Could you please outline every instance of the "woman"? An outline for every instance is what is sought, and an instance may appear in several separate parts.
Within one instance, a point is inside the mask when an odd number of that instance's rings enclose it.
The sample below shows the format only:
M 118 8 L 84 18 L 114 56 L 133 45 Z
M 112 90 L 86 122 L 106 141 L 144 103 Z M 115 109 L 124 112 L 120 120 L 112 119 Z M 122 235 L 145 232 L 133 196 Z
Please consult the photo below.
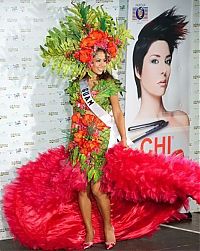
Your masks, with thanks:
M 107 149 L 116 143 L 116 136 L 120 134 L 122 146 L 127 148 L 125 127 L 123 114 L 121 110 L 118 98 L 118 93 L 124 91 L 120 84 L 107 70 L 119 66 L 127 41 L 131 36 L 123 25 L 117 26 L 112 17 L 110 16 L 101 8 L 94 9 L 82 2 L 82 3 L 75 5 L 69 11 L 76 13 L 74 19 L 69 16 L 66 17 L 67 22 L 61 22 L 61 30 L 55 28 L 50 32 L 46 39 L 46 44 L 47 50 L 41 46 L 42 54 L 44 61 L 43 66 L 52 63 L 52 68 L 57 70 L 59 74 L 61 68 L 63 76 L 67 76 L 70 81 L 69 87 L 65 90 L 69 95 L 70 103 L 73 107 L 73 111 L 70 137 L 66 150 L 60 149 L 52 154 L 55 156 L 62 155 L 61 160 L 58 165 L 66 170 L 65 176 L 68 180 L 62 192 L 66 202 L 73 201 L 70 205 L 76 205 L 76 201 L 72 200 L 74 191 L 78 194 L 78 200 L 82 218 L 85 226 L 85 240 L 82 247 L 85 249 L 90 248 L 93 244 L 94 234 L 99 242 L 102 238 L 102 234 L 96 233 L 92 224 L 92 209 L 91 194 L 95 199 L 103 220 L 103 228 L 104 232 L 106 249 L 112 249 L 116 243 L 114 228 L 111 223 L 110 200 L 107 194 L 100 189 L 100 182 L 103 172 L 103 167 L 106 161 L 105 156 Z M 32 242 L 28 236 L 21 228 L 13 231 L 11 225 L 11 230 L 25 245 L 32 246 Z M 16 191 L 17 187 L 8 186 L 5 198 L 5 210 L 7 215 L 9 209 L 6 205 L 10 199 L 11 190 Z M 68 240 L 68 244 L 64 243 L 62 247 L 80 247 L 80 235 L 79 241 L 75 238 L 74 243 Z M 41 241 L 39 245 L 41 248 L 48 247 Z M 32 198 L 36 196 L 35 202 L 39 201 L 38 196 L 32 194 Z M 50 165 L 54 169 L 56 164 L 48 164 L 50 171 Z M 32 171 L 34 172 L 32 164 L 28 163 Z M 55 244 L 49 244 L 48 248 L 52 248 Z M 76 173 L 76 182 L 72 179 Z M 81 220 L 78 212 L 78 220 L 80 224 Z M 15 215 L 17 210 L 10 214 Z M 41 166 L 40 159 L 37 163 Z M 56 174 L 48 174 L 53 177 Z M 76 223 L 76 230 L 79 224 Z M 108 114 L 112 111 L 112 115 Z M 26 166 L 24 170 L 29 168 Z M 67 192 L 66 187 L 69 188 Z
M 72 85 L 68 89 L 68 93 L 71 94 L 71 98 L 70 102 L 73 107 L 72 125 L 71 136 L 71 140 L 69 143 L 68 148 L 70 155 L 70 159 L 73 160 L 75 154 L 79 153 L 73 164 L 74 167 L 81 158 L 84 158 L 84 162 L 80 162 L 81 169 L 86 171 L 87 178 L 88 182 L 86 191 L 80 191 L 78 198 L 81 211 L 86 229 L 86 237 L 84 245 L 85 250 L 93 245 L 94 231 L 92 225 L 90 190 L 93 194 L 103 218 L 105 238 L 106 240 L 106 249 L 110 249 L 114 246 L 116 242 L 114 234 L 114 230 L 111 223 L 110 214 L 110 201 L 108 195 L 100 191 L 100 179 L 102 175 L 102 168 L 105 162 L 105 153 L 108 147 L 110 130 L 89 108 L 84 102 L 80 92 L 79 82 L 75 83 L 73 81 Z M 113 81 L 115 81 L 110 74 L 106 72 L 106 66 L 108 62 L 108 57 L 105 50 L 98 48 L 94 51 L 91 64 L 92 76 L 88 76 L 83 79 L 87 82 L 91 93 L 98 102 L 106 111 L 110 112 L 112 107 L 113 115 L 121 137 L 121 142 L 123 146 L 127 146 L 124 119 L 120 106 L 117 93 L 123 89 Z M 105 95 L 106 91 L 110 93 L 108 99 Z M 75 99 L 73 97 L 74 91 L 78 94 Z M 73 90 L 75 85 L 77 86 L 77 91 Z M 102 134 L 107 134 L 107 137 L 102 137 Z M 104 99 L 102 95 L 102 90 L 104 95 Z
M 106 249 L 112 249 L 116 243 L 116 238 L 119 240 L 142 237 L 151 233 L 157 229 L 160 223 L 165 222 L 173 218 L 180 219 L 180 215 L 177 211 L 185 202 L 189 195 L 200 202 L 199 192 L 200 173 L 199 164 L 179 157 L 171 157 L 148 155 L 127 147 L 127 141 L 123 116 L 120 107 L 117 93 L 123 91 L 119 82 L 110 75 L 106 70 L 117 66 L 120 62 L 129 34 L 124 25 L 116 26 L 112 18 L 102 9 L 94 9 L 84 3 L 80 3 L 71 8 L 76 17 L 67 17 L 67 23 L 61 23 L 61 30 L 54 29 L 47 38 L 46 44 L 47 50 L 42 47 L 44 63 L 49 64 L 60 73 L 62 68 L 64 74 L 70 76 L 71 81 L 67 90 L 73 110 L 71 132 L 67 147 L 61 146 L 43 153 L 34 162 L 29 162 L 18 170 L 18 176 L 12 183 L 6 186 L 4 197 L 4 210 L 11 232 L 24 245 L 35 249 L 40 248 L 46 250 L 88 248 L 92 247 L 93 243 L 105 242 Z M 116 144 L 117 133 L 117 128 L 122 139 L 120 144 Z M 113 111 L 114 122 L 111 113 Z
M 162 119 L 168 122 L 168 126 L 173 127 L 181 127 L 190 125 L 188 115 L 184 112 L 179 110 L 173 111 L 168 111 L 164 106 L 162 98 L 166 91 L 170 77 L 172 56 L 175 48 L 177 48 L 179 41 L 184 40 L 188 30 L 184 27 L 189 23 L 185 21 L 186 16 L 179 15 L 175 15 L 175 8 L 173 8 L 164 12 L 143 27 L 138 36 L 138 39 L 135 45 L 133 53 L 133 66 L 138 95 L 141 100 L 141 103 L 139 111 L 134 120 L 136 123 L 140 121 Z

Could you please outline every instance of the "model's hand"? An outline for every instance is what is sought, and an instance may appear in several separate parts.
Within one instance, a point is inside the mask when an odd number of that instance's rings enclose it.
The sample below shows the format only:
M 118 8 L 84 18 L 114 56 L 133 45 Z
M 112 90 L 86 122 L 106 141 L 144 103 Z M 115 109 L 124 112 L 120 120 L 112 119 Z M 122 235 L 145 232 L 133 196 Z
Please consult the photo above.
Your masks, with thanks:
M 128 147 L 126 138 L 122 138 L 120 142 L 120 145 L 121 143 L 124 147 Z

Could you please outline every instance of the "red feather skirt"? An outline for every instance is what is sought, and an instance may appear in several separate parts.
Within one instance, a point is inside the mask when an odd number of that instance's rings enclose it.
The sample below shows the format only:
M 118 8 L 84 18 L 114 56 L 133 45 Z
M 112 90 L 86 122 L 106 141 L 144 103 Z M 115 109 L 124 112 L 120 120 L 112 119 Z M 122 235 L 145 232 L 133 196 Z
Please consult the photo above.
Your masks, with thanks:
M 150 154 L 124 147 L 119 144 L 108 150 L 106 154 L 107 163 L 104 167 L 104 175 L 101 182 L 102 190 L 108 193 L 111 199 L 111 210 L 112 223 L 115 229 L 115 233 L 117 240 L 138 238 L 151 235 L 158 228 L 161 223 L 167 222 L 173 219 L 179 219 L 184 216 L 178 212 L 180 207 L 187 204 L 187 197 L 191 197 L 200 203 L 200 168 L 199 164 L 185 158 L 176 156 L 169 156 Z M 16 179 L 5 187 L 3 202 L 5 215 L 14 238 L 18 240 L 24 245 L 30 248 L 36 249 L 40 248 L 44 250 L 69 249 L 81 249 L 83 243 L 85 238 L 85 230 L 77 199 L 77 192 L 85 189 L 86 183 L 84 175 L 81 173 L 79 168 L 74 168 L 67 162 L 68 156 L 63 145 L 47 152 L 40 154 L 36 161 L 32 161 L 18 169 L 18 174 Z M 103 228 L 103 223 L 94 199 L 92 199 L 93 210 L 92 215 L 93 224 L 95 231 L 95 243 L 104 241 Z

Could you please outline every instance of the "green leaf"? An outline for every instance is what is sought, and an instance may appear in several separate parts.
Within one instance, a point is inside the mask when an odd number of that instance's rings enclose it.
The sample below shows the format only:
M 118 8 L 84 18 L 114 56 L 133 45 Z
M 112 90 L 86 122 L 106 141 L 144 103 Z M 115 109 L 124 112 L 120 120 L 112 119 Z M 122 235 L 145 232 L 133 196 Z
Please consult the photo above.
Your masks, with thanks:
M 79 147 L 75 147 L 72 154 L 72 165 L 74 166 L 76 164 L 79 152 Z
M 82 166 L 85 162 L 87 158 L 86 157 L 84 154 L 79 154 L 79 159 Z
M 87 175 L 88 177 L 88 181 L 91 181 L 95 172 L 94 168 L 91 168 L 88 173 Z
M 95 183 L 100 180 L 101 176 L 101 175 L 99 171 L 96 171 L 94 174 L 93 178 L 94 182 Z

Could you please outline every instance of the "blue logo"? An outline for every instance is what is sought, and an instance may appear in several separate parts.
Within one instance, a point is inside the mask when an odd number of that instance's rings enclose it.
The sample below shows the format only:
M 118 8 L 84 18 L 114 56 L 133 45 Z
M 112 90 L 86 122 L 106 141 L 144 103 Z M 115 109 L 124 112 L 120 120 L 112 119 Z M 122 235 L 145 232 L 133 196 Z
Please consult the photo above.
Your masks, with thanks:
M 132 20 L 143 20 L 141 19 L 146 20 L 148 19 L 148 7 L 144 7 L 140 6 L 141 7 L 133 7 L 132 18 Z

